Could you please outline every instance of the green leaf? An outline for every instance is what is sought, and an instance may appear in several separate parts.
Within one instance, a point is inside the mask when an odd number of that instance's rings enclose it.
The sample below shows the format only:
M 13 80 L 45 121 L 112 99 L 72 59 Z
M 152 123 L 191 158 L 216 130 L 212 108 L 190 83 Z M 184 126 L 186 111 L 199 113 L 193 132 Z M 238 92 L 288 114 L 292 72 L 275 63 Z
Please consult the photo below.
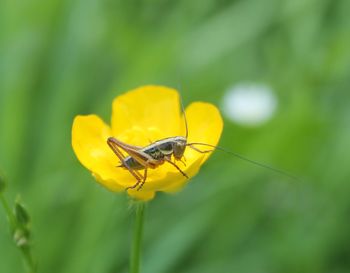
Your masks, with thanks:
M 22 204 L 17 200 L 16 199 L 15 208 L 15 213 L 16 219 L 21 226 L 26 227 L 29 225 L 30 221 L 30 217 L 28 213 Z

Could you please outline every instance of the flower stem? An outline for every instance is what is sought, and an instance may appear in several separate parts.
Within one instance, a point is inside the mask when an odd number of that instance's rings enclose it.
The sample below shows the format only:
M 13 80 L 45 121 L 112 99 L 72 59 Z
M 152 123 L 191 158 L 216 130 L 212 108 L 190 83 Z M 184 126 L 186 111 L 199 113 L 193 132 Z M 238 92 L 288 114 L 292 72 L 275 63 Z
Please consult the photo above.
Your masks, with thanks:
M 139 273 L 140 264 L 141 248 L 143 230 L 144 212 L 145 208 L 145 204 L 144 203 L 140 203 L 136 205 L 135 216 L 135 224 L 134 222 L 135 228 L 134 226 L 133 242 L 131 251 L 130 264 L 130 272 L 128 273 Z

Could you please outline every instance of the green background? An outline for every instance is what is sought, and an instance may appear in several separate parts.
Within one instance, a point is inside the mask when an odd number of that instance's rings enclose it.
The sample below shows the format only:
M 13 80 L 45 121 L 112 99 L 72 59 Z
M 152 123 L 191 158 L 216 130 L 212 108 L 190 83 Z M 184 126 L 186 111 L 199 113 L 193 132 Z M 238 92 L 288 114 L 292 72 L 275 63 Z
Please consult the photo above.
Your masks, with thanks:
M 147 207 L 142 266 L 143 273 L 280 272 L 330 272 L 335 273 L 350 272 L 350 33 L 350 0 L 246 0 L 226 1 L 202 0 L 162 1 L 62 0 L 40 1 L 1 0 L 0 5 L 0 166 L 9 182 L 6 198 L 13 201 L 19 192 L 32 218 L 33 250 L 41 272 L 60 273 L 127 272 L 133 213 L 126 194 L 113 194 L 99 186 L 77 160 L 71 148 L 71 126 L 74 115 L 96 113 L 109 122 L 112 99 L 117 95 L 144 84 L 161 84 L 180 88 L 185 104 L 200 100 L 220 105 L 224 93 L 230 86 L 242 82 L 264 83 L 272 87 L 279 101 L 279 107 L 273 118 L 261 127 L 249 128 L 226 121 L 220 145 L 252 158 L 289 171 L 301 177 L 302 182 L 296 182 L 273 172 L 245 163 L 224 153 L 216 152 L 189 185 L 176 195 L 159 194 Z M 11 240 L 3 209 L 0 207 L 0 272 L 24 272 L 20 254 Z

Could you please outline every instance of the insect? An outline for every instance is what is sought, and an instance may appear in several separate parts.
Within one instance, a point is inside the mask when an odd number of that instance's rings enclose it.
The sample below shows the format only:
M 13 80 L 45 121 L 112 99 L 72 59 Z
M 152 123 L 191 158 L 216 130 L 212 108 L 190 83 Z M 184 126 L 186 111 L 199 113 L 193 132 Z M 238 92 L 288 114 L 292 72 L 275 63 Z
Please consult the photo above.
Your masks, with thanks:
M 188 127 L 185 112 L 181 102 L 182 113 L 183 111 L 186 132 L 185 136 L 177 136 L 165 138 L 154 142 L 144 147 L 141 147 L 127 144 L 113 137 L 107 138 L 107 143 L 119 159 L 121 163 L 118 167 L 124 168 L 132 174 L 136 180 L 136 183 L 132 186 L 126 188 L 126 190 L 133 189 L 141 190 L 147 179 L 147 172 L 149 168 L 154 169 L 165 163 L 172 164 L 184 177 L 189 178 L 186 173 L 182 171 L 180 167 L 176 164 L 176 160 L 186 165 L 183 157 L 187 146 L 200 153 L 207 153 L 217 149 L 230 154 L 243 160 L 279 173 L 293 179 L 298 179 L 293 176 L 285 172 L 267 165 L 248 159 L 237 153 L 232 152 L 217 146 L 199 142 L 187 143 L 188 133 Z M 213 148 L 209 150 L 202 150 L 194 146 L 196 145 L 200 145 Z M 128 154 L 128 156 L 124 156 L 121 150 L 122 150 Z M 144 174 L 139 173 L 142 169 Z
M 187 178 L 189 178 L 187 174 L 181 170 L 181 169 L 175 162 L 179 161 L 186 165 L 184 161 L 184 154 L 187 146 L 188 146 L 200 153 L 207 153 L 213 150 L 207 150 L 203 151 L 193 146 L 197 143 L 187 143 L 188 133 L 187 118 L 181 102 L 182 111 L 184 115 L 186 134 L 185 136 L 178 136 L 165 138 L 154 142 L 147 146 L 141 147 L 127 144 L 113 137 L 107 138 L 107 143 L 122 163 L 117 167 L 122 167 L 126 169 L 134 176 L 137 181 L 133 186 L 132 185 L 125 190 L 137 188 L 137 191 L 141 189 L 146 181 L 148 168 L 154 169 L 165 163 L 168 163 L 175 167 L 181 174 Z M 125 157 L 121 151 L 122 150 L 124 151 L 129 155 Z M 143 170 L 143 175 L 138 171 Z M 207 144 L 201 143 L 199 144 L 205 145 Z M 173 157 L 175 161 L 172 161 Z

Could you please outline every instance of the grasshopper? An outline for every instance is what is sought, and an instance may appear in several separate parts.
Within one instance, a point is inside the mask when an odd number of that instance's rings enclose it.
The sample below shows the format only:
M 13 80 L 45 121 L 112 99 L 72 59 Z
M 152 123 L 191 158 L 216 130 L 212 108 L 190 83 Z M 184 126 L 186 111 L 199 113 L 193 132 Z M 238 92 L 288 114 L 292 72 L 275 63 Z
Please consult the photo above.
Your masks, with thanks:
M 178 136 L 165 138 L 154 142 L 144 147 L 140 147 L 127 144 L 113 137 L 107 138 L 107 143 L 122 163 L 117 167 L 122 167 L 128 170 L 133 175 L 137 182 L 132 186 L 126 188 L 126 190 L 137 188 L 138 192 L 142 188 L 147 178 L 147 172 L 148 168 L 154 169 L 165 163 L 168 163 L 175 167 L 184 177 L 189 178 L 187 174 L 181 170 L 181 169 L 175 162 L 179 161 L 186 165 L 183 160 L 185 151 L 187 146 L 201 153 L 207 153 L 213 150 L 209 150 L 203 151 L 193 146 L 195 144 L 187 143 L 188 132 L 187 120 L 183 106 L 181 102 L 181 106 L 184 117 L 186 133 L 186 136 Z M 122 150 L 124 151 L 129 155 L 125 157 L 121 151 Z M 143 175 L 138 171 L 143 170 Z M 201 143 L 199 144 L 205 145 L 207 144 Z M 174 162 L 171 159 L 174 158 Z
M 110 137 L 107 139 L 107 143 L 119 159 L 121 163 L 118 167 L 121 167 L 127 170 L 133 175 L 137 182 L 132 186 L 126 188 L 126 190 L 137 188 L 137 191 L 141 190 L 147 179 L 147 171 L 149 168 L 154 169 L 165 163 L 168 163 L 175 167 L 184 177 L 189 178 L 187 174 L 181 170 L 181 169 L 175 162 L 179 161 L 186 165 L 183 160 L 186 147 L 189 147 L 200 153 L 206 153 L 211 152 L 214 150 L 220 150 L 236 157 L 240 159 L 281 174 L 294 180 L 300 181 L 298 178 L 284 171 L 256 161 L 247 158 L 237 153 L 225 149 L 221 147 L 199 142 L 187 143 L 188 133 L 188 127 L 185 112 L 181 101 L 181 106 L 184 118 L 185 126 L 185 136 L 178 136 L 170 137 L 155 141 L 144 147 L 134 146 L 123 142 L 114 137 Z M 210 150 L 203 150 L 199 149 L 194 145 L 200 145 L 210 147 Z M 128 156 L 124 156 L 121 150 L 122 150 L 128 154 Z M 143 170 L 143 175 L 138 171 Z M 174 158 L 174 163 L 172 160 Z

